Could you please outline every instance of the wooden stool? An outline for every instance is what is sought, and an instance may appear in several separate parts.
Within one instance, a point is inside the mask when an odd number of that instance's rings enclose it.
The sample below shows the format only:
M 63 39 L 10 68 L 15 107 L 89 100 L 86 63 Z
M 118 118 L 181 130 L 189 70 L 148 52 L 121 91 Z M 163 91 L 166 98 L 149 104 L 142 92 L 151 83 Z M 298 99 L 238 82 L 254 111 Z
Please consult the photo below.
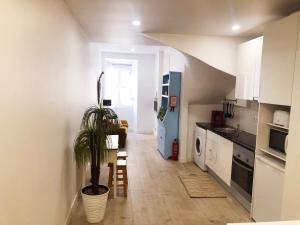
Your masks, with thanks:
M 128 183 L 127 168 L 127 164 L 126 160 L 117 160 L 117 179 L 117 186 L 119 186 L 123 187 L 124 195 L 126 198 L 127 196 Z M 109 168 L 109 173 L 108 186 L 111 187 L 113 186 L 113 163 L 110 163 L 108 164 Z M 119 180 L 121 183 L 118 182 Z
M 126 160 L 128 156 L 126 151 L 119 151 L 117 154 L 117 159 L 120 160 L 118 159 Z
M 113 163 L 108 163 L 109 171 L 108 186 L 110 188 L 114 187 L 113 186 L 113 176 L 114 170 L 113 172 L 114 168 Z

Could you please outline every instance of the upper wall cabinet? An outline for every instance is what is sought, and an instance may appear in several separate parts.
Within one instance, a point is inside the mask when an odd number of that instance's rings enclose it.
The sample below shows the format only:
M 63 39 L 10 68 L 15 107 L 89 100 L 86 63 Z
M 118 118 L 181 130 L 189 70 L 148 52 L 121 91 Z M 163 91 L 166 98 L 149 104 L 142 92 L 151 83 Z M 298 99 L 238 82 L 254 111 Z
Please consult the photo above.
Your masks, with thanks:
M 235 97 L 238 99 L 251 100 L 258 99 L 259 95 L 259 83 L 260 79 L 261 61 L 262 50 L 263 40 L 263 36 L 258 38 L 254 39 L 241 44 L 238 47 L 237 65 L 236 82 Z
M 295 60 L 297 45 L 298 28 L 299 18 L 299 13 L 296 13 L 289 16 L 267 26 L 264 32 L 264 41 L 262 57 L 262 62 L 260 86 L 260 91 L 259 102 L 266 103 L 291 106 L 291 101 Z

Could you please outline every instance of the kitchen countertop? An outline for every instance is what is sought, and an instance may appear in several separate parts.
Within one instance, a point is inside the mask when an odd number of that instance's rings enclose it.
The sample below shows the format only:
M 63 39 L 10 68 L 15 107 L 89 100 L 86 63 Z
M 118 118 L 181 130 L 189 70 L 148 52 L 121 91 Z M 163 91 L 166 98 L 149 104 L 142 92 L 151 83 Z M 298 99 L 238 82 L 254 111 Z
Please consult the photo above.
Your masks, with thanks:
M 196 124 L 197 126 L 210 131 L 219 135 L 231 141 L 248 149 L 249 150 L 254 152 L 255 151 L 256 141 L 256 135 L 251 134 L 247 132 L 240 130 L 238 134 L 234 133 L 229 134 L 227 133 L 218 132 L 213 129 L 217 127 L 212 127 L 210 123 L 201 123 L 197 122 Z M 223 127 L 231 127 L 226 125 Z

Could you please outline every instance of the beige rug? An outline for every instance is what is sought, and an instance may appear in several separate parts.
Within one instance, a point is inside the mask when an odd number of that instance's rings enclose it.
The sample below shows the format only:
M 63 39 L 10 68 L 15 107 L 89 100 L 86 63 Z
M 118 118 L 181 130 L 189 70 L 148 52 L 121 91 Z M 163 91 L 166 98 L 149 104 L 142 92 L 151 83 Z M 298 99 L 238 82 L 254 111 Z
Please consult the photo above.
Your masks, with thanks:
M 198 174 L 180 175 L 179 177 L 185 188 L 188 194 L 191 198 L 225 198 L 227 197 L 225 192 L 219 184 L 215 181 L 206 173 L 200 173 L 202 174 Z

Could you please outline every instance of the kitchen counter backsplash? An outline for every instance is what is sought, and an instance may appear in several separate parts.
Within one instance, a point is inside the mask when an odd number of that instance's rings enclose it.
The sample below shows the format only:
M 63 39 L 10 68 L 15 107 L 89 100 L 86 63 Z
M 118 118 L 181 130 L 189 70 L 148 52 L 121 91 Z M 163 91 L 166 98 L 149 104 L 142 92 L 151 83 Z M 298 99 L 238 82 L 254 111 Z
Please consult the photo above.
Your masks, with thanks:
M 226 118 L 226 124 L 233 127 L 237 127 L 238 123 L 240 125 L 240 129 L 250 133 L 256 135 L 257 129 L 258 109 L 259 105 L 257 101 L 248 101 L 247 107 L 243 107 L 237 106 L 234 107 L 234 118 Z

